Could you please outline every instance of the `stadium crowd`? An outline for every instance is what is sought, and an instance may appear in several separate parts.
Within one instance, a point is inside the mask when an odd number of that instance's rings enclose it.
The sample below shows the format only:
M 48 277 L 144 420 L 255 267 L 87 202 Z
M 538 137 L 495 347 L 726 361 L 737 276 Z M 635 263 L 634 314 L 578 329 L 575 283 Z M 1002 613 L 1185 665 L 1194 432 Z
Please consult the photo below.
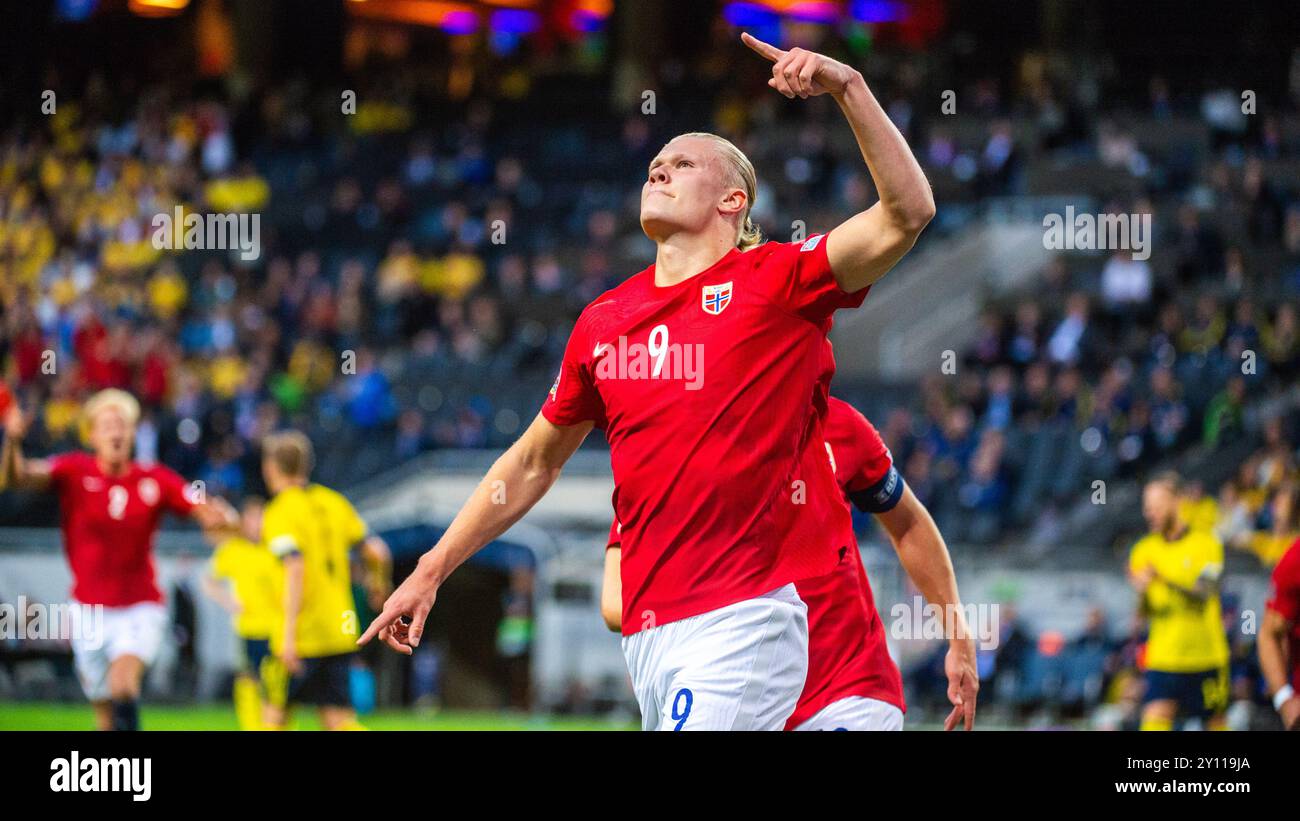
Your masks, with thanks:
M 35 126 L 8 130 L 0 143 L 0 357 L 23 402 L 40 409 L 34 449 L 63 449 L 76 441 L 80 402 L 97 388 L 128 387 L 144 407 L 135 450 L 234 499 L 261 489 L 256 443 L 287 423 L 308 429 L 325 452 L 333 445 L 359 454 L 324 482 L 350 481 L 433 448 L 500 447 L 514 438 L 541 398 L 578 309 L 646 260 L 647 245 L 627 203 L 647 159 L 667 135 L 707 125 L 736 138 L 764 174 L 754 217 L 765 226 L 826 225 L 869 204 L 874 192 L 828 133 L 825 106 L 779 112 L 771 96 L 749 97 L 724 60 L 685 69 L 669 62 L 651 82 L 667 105 L 679 93 L 693 104 L 652 116 L 587 106 L 580 112 L 548 119 L 523 73 L 506 70 L 471 96 L 417 81 L 414 65 L 372 74 L 355 115 L 341 116 L 333 92 L 291 79 L 250 99 L 157 86 L 128 96 L 96 78 Z M 1224 116 L 1211 94 L 1183 98 L 1152 77 L 1150 98 L 1109 118 L 1090 97 L 1093 78 L 1056 75 L 1026 56 L 1017 87 L 978 77 L 958 94 L 972 106 L 951 121 L 920 106 L 934 82 L 915 61 L 883 59 L 870 78 L 941 193 L 935 235 L 958 230 L 989 201 L 1030 194 L 1034 166 L 1063 158 L 1111 172 L 1093 191 L 1102 212 L 1152 215 L 1155 255 L 1061 253 L 1026 292 L 988 301 L 957 380 L 935 375 L 877 424 L 911 485 L 952 542 L 995 542 L 1011 527 L 1036 527 L 1081 497 L 1080 476 L 1130 477 L 1195 445 L 1213 449 L 1246 437 L 1246 407 L 1288 388 L 1300 370 L 1300 181 L 1271 171 L 1300 155 L 1300 139 L 1275 115 L 1248 125 Z M 1264 427 L 1264 443 L 1221 488 L 1203 488 L 1186 498 L 1187 516 L 1268 564 L 1300 533 L 1295 443 L 1285 416 Z M 1030 636 L 1011 621 L 994 669 L 1022 673 L 1007 698 L 1029 705 L 1063 678 L 1069 705 L 1124 700 L 1133 643 L 1116 643 L 1099 613 L 1079 637 Z M 177 254 L 154 247 L 152 218 L 177 206 L 197 212 L 256 213 L 263 218 L 261 256 L 249 262 L 218 248 Z M 1200 118 L 1211 143 L 1204 154 L 1146 149 L 1147 135 L 1175 116 Z
M 352 476 L 435 447 L 501 447 L 518 432 L 536 397 L 447 390 L 486 371 L 505 380 L 547 378 L 577 309 L 643 261 L 644 239 L 625 205 L 642 158 L 685 117 L 703 114 L 725 132 L 735 133 L 765 173 L 755 215 L 764 225 L 783 226 L 799 215 L 815 226 L 869 203 L 870 188 L 829 138 L 821 108 L 805 106 L 794 121 L 720 83 L 726 66 L 703 65 L 686 80 L 669 65 L 655 81 L 663 93 L 713 101 L 709 112 L 625 116 L 615 132 L 591 122 L 533 119 L 528 86 L 504 81 L 461 103 L 458 127 L 438 130 L 432 120 L 451 106 L 446 89 L 412 91 L 410 66 L 377 97 L 364 92 L 355 116 L 333 116 L 320 89 L 289 81 L 253 101 L 178 95 L 163 85 L 128 100 L 98 79 L 33 129 L 8 132 L 0 175 L 5 361 L 18 390 L 44 400 L 41 430 L 49 446 L 71 441 L 79 399 L 101 386 L 131 387 L 147 406 L 139 450 L 236 497 L 256 485 L 255 441 L 286 421 L 380 454 L 347 463 Z M 982 200 L 1024 193 L 1031 163 L 1065 154 L 1121 173 L 1125 197 L 1103 197 L 1103 211 L 1153 214 L 1157 253 L 1152 260 L 1063 253 L 1027 293 L 988 305 L 959 380 L 928 379 L 908 407 L 881 421 L 912 482 L 959 541 L 986 541 L 1077 495 L 1078 473 L 1085 461 L 1103 476 L 1126 475 L 1197 440 L 1212 446 L 1240 433 L 1244 402 L 1296 374 L 1300 342 L 1294 298 L 1300 263 L 1300 209 L 1292 180 L 1270 180 L 1261 163 L 1298 154 L 1276 119 L 1221 143 L 1203 164 L 1182 168 L 1109 119 L 1095 133 L 1076 128 L 1088 82 L 1060 82 L 1027 57 L 1020 89 L 981 79 L 967 91 L 974 107 L 965 129 L 923 113 L 916 100 L 928 87 L 913 63 L 883 61 L 876 82 L 951 210 L 939 220 L 951 231 Z M 252 212 L 265 218 L 261 257 L 249 263 L 222 251 L 175 253 L 154 248 L 152 218 L 177 206 L 201 212 Z M 1015 438 L 1040 427 L 1077 441 L 1063 470 L 1047 472 L 1032 459 L 1057 447 L 1021 448 Z M 1157 123 L 1195 101 L 1175 100 L 1156 77 L 1144 121 Z M 1036 128 L 1015 132 L 1005 117 L 1029 110 Z M 1255 353 L 1253 374 L 1236 372 L 1244 351 Z M 795 151 L 780 140 L 796 133 Z

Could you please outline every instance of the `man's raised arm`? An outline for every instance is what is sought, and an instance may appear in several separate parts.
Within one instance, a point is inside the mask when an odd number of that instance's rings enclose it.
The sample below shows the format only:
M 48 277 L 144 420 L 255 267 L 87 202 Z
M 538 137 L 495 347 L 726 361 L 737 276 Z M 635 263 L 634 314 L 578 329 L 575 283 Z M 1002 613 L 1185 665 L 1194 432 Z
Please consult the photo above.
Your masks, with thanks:
M 521 437 L 496 461 L 457 515 L 439 542 L 421 557 L 415 570 L 387 599 L 383 610 L 357 642 L 364 645 L 378 634 L 393 649 L 408 655 L 419 643 L 425 621 L 436 597 L 438 588 L 451 572 L 476 552 L 506 531 L 540 500 L 555 482 L 563 466 L 581 444 L 594 425 L 589 422 L 566 427 L 558 426 L 539 415 Z
M 40 491 L 48 489 L 50 482 L 50 465 L 48 461 L 37 459 L 26 459 L 22 454 L 21 443 L 26 434 L 29 423 L 28 419 L 16 402 L 8 409 L 4 422 L 5 437 L 0 450 L 0 490 L 11 489 Z
M 929 182 L 900 132 L 891 122 L 857 70 L 824 55 L 798 48 L 785 51 L 744 33 L 741 38 L 746 45 L 773 63 L 769 85 L 789 98 L 831 94 L 849 122 L 880 198 L 879 202 L 833 229 L 828 235 L 826 250 L 833 273 L 842 290 L 855 292 L 877 281 L 913 247 L 917 238 L 936 212 Z

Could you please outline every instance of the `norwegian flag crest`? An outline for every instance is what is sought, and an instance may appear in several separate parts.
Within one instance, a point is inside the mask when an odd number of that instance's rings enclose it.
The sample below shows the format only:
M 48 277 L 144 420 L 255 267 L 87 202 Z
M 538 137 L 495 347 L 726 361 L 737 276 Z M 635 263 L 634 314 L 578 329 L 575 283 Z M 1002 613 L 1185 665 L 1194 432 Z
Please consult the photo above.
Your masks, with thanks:
M 707 314 L 718 315 L 727 307 L 731 300 L 733 291 L 733 282 L 727 282 L 723 284 L 704 286 L 702 290 L 702 308 Z

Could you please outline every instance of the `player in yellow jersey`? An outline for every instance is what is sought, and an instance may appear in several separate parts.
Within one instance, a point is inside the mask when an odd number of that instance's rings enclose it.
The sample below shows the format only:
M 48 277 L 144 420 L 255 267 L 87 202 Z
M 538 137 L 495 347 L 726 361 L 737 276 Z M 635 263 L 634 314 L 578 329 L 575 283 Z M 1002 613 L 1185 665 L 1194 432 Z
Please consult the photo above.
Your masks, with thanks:
M 368 562 L 389 573 L 388 548 L 379 537 L 369 534 L 365 523 L 344 496 L 309 480 L 314 456 L 309 439 L 297 431 L 269 435 L 263 442 L 262 469 L 267 488 L 273 495 L 263 516 L 262 541 L 282 563 L 282 605 L 278 622 L 270 635 L 270 649 L 278 664 L 268 664 L 267 686 L 269 694 L 265 720 L 270 727 L 283 728 L 291 706 L 298 703 L 316 706 L 325 729 L 360 729 L 349 695 L 350 666 L 359 632 L 351 581 L 351 551 L 359 546 Z
M 243 502 L 239 525 L 235 528 L 210 530 L 205 533 L 216 547 L 202 584 L 205 593 L 232 614 L 233 627 L 241 647 L 241 665 L 235 680 L 233 693 L 237 720 L 242 730 L 261 729 L 265 709 L 261 689 L 261 666 L 269 654 L 270 636 L 279 619 L 280 597 L 280 564 L 261 541 L 263 500 L 251 496 Z
M 1180 480 L 1176 474 L 1164 473 L 1149 481 L 1143 492 L 1143 513 L 1152 531 L 1133 546 L 1129 563 L 1130 580 L 1141 597 L 1141 608 L 1150 628 L 1145 653 L 1147 689 L 1140 727 L 1145 730 L 1171 730 L 1177 717 L 1196 717 L 1218 729 L 1228 702 L 1228 672 L 1229 650 L 1221 614 L 1219 586 L 1224 560 L 1223 546 L 1212 532 L 1191 529 L 1179 514 Z

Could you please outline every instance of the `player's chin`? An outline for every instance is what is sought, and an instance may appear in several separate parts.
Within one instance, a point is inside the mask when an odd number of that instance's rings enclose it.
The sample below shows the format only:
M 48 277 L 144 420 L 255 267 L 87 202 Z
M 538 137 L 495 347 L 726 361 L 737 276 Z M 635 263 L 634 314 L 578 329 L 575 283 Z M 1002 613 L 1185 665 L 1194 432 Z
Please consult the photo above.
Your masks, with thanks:
M 648 207 L 643 206 L 640 219 L 640 223 L 644 233 L 652 239 L 656 239 L 669 236 L 681 227 L 681 221 L 677 219 L 666 209 L 652 205 Z

